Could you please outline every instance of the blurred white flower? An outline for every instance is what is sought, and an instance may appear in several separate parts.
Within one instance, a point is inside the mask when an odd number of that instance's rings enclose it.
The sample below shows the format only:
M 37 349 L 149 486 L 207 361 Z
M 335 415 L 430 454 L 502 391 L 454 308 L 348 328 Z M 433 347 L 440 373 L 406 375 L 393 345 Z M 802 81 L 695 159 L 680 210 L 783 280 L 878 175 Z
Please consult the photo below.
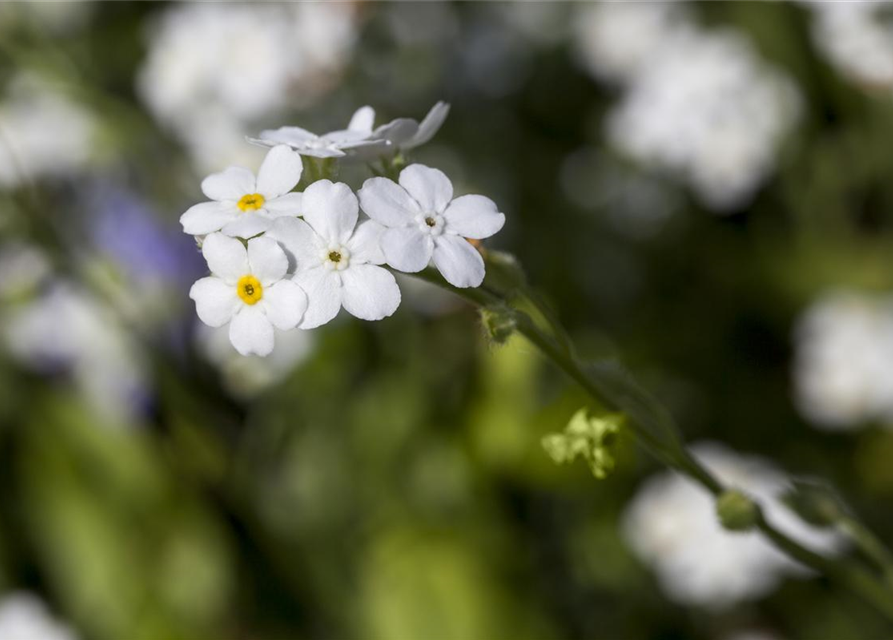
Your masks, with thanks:
M 307 306 L 307 297 L 298 285 L 285 278 L 288 267 L 288 258 L 276 241 L 265 237 L 249 240 L 246 247 L 238 240 L 216 232 L 206 237 L 202 245 L 202 252 L 213 275 L 198 280 L 192 287 L 189 295 L 196 303 L 197 314 L 204 323 L 212 327 L 219 327 L 229 324 L 229 337 L 234 347 L 243 355 L 255 354 L 265 356 L 272 352 L 274 345 L 274 327 L 284 330 L 293 329 L 300 321 Z
M 786 575 L 804 573 L 804 569 L 777 550 L 756 531 L 732 533 L 723 529 L 718 520 L 712 496 L 703 488 L 686 477 L 666 471 L 646 481 L 627 510 L 623 525 L 624 536 L 637 554 L 656 571 L 661 586 L 668 598 L 682 604 L 721 608 L 745 600 L 757 599 L 770 593 Z M 777 497 L 786 487 L 786 476 L 767 460 L 737 454 L 716 443 L 706 442 L 691 447 L 695 457 L 724 483 L 744 491 L 761 502 L 766 518 L 779 529 L 806 546 L 830 554 L 839 547 L 839 539 L 835 534 L 810 527 L 780 503 Z
M 409 150 L 420 146 L 431 140 L 444 123 L 449 113 L 450 105 L 440 100 L 429 111 L 420 123 L 412 118 L 399 118 L 373 129 L 375 113 L 371 107 L 364 107 L 357 111 L 351 123 L 358 130 L 365 131 L 371 139 L 383 139 L 389 142 L 396 149 Z
M 226 328 L 214 328 L 198 323 L 196 333 L 196 340 L 199 348 L 207 360 L 216 366 L 220 371 L 227 389 L 234 395 L 245 399 L 254 397 L 283 380 L 301 363 L 311 354 L 314 343 L 313 332 L 275 330 L 275 341 L 276 347 L 268 357 L 250 356 L 242 356 L 232 345 Z
M 73 630 L 54 619 L 52 615 L 42 600 L 28 592 L 14 592 L 0 596 L 0 640 L 73 640 L 77 637 Z
M 662 47 L 673 38 L 684 36 L 693 30 L 689 17 L 689 10 L 681 3 L 666 2 L 656 3 L 618 3 L 583 4 L 577 10 L 573 24 L 577 56 L 581 64 L 597 79 L 622 82 L 630 80 L 660 54 Z
M 373 321 L 392 315 L 400 304 L 401 295 L 393 275 L 381 266 L 385 261 L 379 243 L 383 227 L 370 219 L 360 221 L 357 198 L 346 184 L 320 180 L 307 187 L 303 198 L 304 219 L 284 218 L 278 219 L 266 237 L 277 239 L 290 254 L 296 265 L 294 280 L 307 294 L 309 304 L 300 327 L 308 330 L 325 324 L 334 319 L 342 307 L 356 318 Z
M 0 104 L 0 187 L 12 188 L 24 182 L 45 177 L 63 177 L 76 171 L 89 161 L 96 141 L 97 127 L 94 117 L 85 109 L 68 99 L 59 87 L 40 77 L 24 73 L 14 77 L 9 86 L 8 93 Z
M 51 264 L 45 253 L 36 246 L 18 241 L 11 241 L 0 246 L 0 273 L 4 274 L 0 282 L 0 301 L 2 301 L 32 292 L 51 272 Z
M 778 145 L 785 134 L 796 121 L 799 113 L 799 94 L 785 76 L 761 63 L 749 42 L 741 35 L 728 30 L 701 34 L 694 33 L 671 39 L 636 76 L 625 95 L 608 120 L 608 136 L 616 147 L 644 164 L 669 171 L 692 185 L 705 204 L 714 210 L 723 211 L 739 206 L 751 196 L 773 169 Z
M 213 174 L 204 179 L 201 186 L 204 193 L 211 201 L 194 205 L 181 216 L 180 220 L 185 233 L 197 236 L 219 231 L 228 236 L 250 238 L 267 230 L 276 218 L 284 216 L 298 216 L 301 209 L 301 194 L 290 192 L 300 181 L 302 170 L 302 161 L 300 156 L 286 146 L 280 145 L 269 151 L 258 172 L 257 179 L 249 169 L 233 166 L 222 172 Z
M 251 124 L 281 112 L 284 108 L 309 105 L 334 84 L 354 45 L 356 34 L 354 7 L 347 3 L 294 3 L 282 5 L 256 5 L 217 3 L 171 5 L 148 33 L 150 50 L 138 78 L 138 91 L 154 115 L 188 146 L 200 170 L 211 170 L 220 164 L 247 163 L 245 153 L 252 153 L 251 147 L 243 150 L 237 146 L 252 128 Z M 229 150 L 235 155 L 223 157 L 209 152 L 208 145 L 219 152 Z
M 889 4 L 885 2 L 812 2 L 814 18 L 812 33 L 816 46 L 843 75 L 867 87 L 893 88 L 893 21 L 889 15 Z
M 138 417 L 147 394 L 147 381 L 141 354 L 114 312 L 87 292 L 67 282 L 58 282 L 46 293 L 31 301 L 14 307 L 5 314 L 2 329 L 8 351 L 22 363 L 39 372 L 65 372 L 71 376 L 75 385 L 84 395 L 98 413 L 112 421 L 127 421 Z
M 818 427 L 831 430 L 855 429 L 863 426 L 867 420 L 882 420 L 893 426 L 893 296 L 876 297 L 849 291 L 828 293 L 813 303 L 798 320 L 794 336 L 796 349 L 794 372 L 796 400 L 801 413 Z
M 484 279 L 485 269 L 481 254 L 465 238 L 484 239 L 497 233 L 505 223 L 505 218 L 491 199 L 478 195 L 467 195 L 454 199 L 452 182 L 441 171 L 417 164 L 404 168 L 399 177 L 399 184 L 387 178 L 372 178 L 366 181 L 358 194 L 364 213 L 387 228 L 381 238 L 381 246 L 388 264 L 403 272 L 419 272 L 432 261 L 447 281 L 457 287 L 478 287 Z

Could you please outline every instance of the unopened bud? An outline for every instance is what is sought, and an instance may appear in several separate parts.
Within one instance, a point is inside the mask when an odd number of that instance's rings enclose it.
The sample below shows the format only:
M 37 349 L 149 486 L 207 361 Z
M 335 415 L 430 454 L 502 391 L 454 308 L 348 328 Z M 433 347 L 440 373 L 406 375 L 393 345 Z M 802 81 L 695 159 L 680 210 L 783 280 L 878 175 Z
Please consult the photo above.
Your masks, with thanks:
M 752 499 L 742 492 L 737 490 L 727 490 L 718 497 L 716 503 L 716 509 L 719 520 L 724 528 L 731 531 L 746 531 L 752 528 L 757 524 L 760 513 L 759 507 Z

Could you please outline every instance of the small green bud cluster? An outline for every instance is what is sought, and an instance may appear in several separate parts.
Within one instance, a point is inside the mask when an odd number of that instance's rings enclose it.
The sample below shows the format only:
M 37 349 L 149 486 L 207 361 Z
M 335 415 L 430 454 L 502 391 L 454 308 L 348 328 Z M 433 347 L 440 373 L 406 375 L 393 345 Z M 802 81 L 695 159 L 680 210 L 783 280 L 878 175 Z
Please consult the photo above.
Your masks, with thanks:
M 487 336 L 491 342 L 497 345 L 501 345 L 505 344 L 514 332 L 517 326 L 517 323 L 513 312 L 509 307 L 493 306 L 482 308 L 480 313 L 483 326 Z
M 615 468 L 615 455 L 624 418 L 623 414 L 609 414 L 601 416 L 590 416 L 588 408 L 582 408 L 575 413 L 562 433 L 549 434 L 542 439 L 542 446 L 555 463 L 562 464 L 571 462 L 578 457 L 584 458 L 589 465 L 594 476 L 599 479 L 605 479 Z

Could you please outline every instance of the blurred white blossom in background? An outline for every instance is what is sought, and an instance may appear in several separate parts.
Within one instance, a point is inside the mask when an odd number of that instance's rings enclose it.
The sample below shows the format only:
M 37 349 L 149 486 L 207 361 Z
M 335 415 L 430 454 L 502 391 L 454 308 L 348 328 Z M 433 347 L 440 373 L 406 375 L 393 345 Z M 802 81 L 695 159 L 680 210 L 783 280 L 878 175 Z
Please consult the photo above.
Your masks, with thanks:
M 316 341 L 313 332 L 301 331 L 275 331 L 276 349 L 266 357 L 240 355 L 231 343 L 227 327 L 213 328 L 201 323 L 196 323 L 195 339 L 198 348 L 206 360 L 218 368 L 221 374 L 224 385 L 233 396 L 243 399 L 250 399 L 260 394 L 269 388 L 285 380 L 292 371 L 311 356 Z
M 578 60 L 583 67 L 598 79 L 621 83 L 631 80 L 659 55 L 666 43 L 693 30 L 688 10 L 680 3 L 600 3 L 588 5 L 580 10 L 574 23 L 575 47 Z
M 32 1 L 28 2 L 7 2 L 0 4 L 0 33 L 9 28 L 10 30 L 23 25 L 35 25 L 52 33 L 62 35 L 81 30 L 88 26 L 96 8 L 96 4 L 77 0 L 58 0 L 53 2 Z
M 893 424 L 893 296 L 873 296 L 851 291 L 839 291 L 827 294 L 815 301 L 802 315 L 796 324 L 794 378 L 797 404 L 802 414 L 819 427 L 832 430 L 859 429 L 866 421 L 879 420 Z
M 67 97 L 60 86 L 42 77 L 22 71 L 9 82 L 6 93 L 0 102 L 0 188 L 12 188 L 35 179 L 64 177 L 80 169 L 91 159 L 97 136 L 96 120 L 91 113 Z
M 783 75 L 761 61 L 747 37 L 733 30 L 706 31 L 684 21 L 684 10 L 660 4 L 625 5 L 607 4 L 584 8 L 577 35 L 584 64 L 597 78 L 619 82 L 624 90 L 619 102 L 606 119 L 607 137 L 618 150 L 652 169 L 665 171 L 689 184 L 706 206 L 720 213 L 732 210 L 748 201 L 774 168 L 780 142 L 799 117 L 800 99 L 796 87 Z M 641 29 L 648 37 L 632 36 Z
M 667 597 L 681 604 L 720 608 L 765 596 L 777 587 L 785 575 L 803 574 L 805 570 L 775 548 L 758 531 L 728 532 L 718 521 L 714 499 L 705 489 L 688 478 L 672 472 L 664 472 L 646 481 L 632 501 L 624 517 L 623 530 L 625 538 L 642 560 L 653 568 Z M 719 443 L 701 442 L 690 447 L 696 458 L 722 482 L 728 486 L 742 490 L 762 504 L 766 518 L 779 529 L 804 545 L 827 554 L 835 551 L 839 541 L 838 536 L 808 526 L 778 501 L 778 495 L 786 489 L 786 476 L 769 461 L 758 457 L 739 455 Z
M 819 50 L 840 73 L 858 84 L 871 88 L 893 89 L 893 20 L 890 14 L 890 5 L 885 2 L 810 2 L 814 12 L 812 30 L 813 40 Z
M 43 601 L 28 592 L 14 592 L 0 596 L 0 640 L 75 640 L 77 636 L 70 628 L 55 620 Z
M 85 290 L 69 282 L 59 281 L 38 297 L 3 310 L 2 336 L 11 355 L 24 365 L 38 373 L 70 376 L 78 390 L 83 394 L 97 414 L 113 424 L 131 421 L 139 416 L 146 398 L 147 382 L 139 351 L 132 338 L 113 311 Z
M 352 4 L 297 3 L 286 5 L 172 4 L 148 33 L 149 53 L 138 78 L 138 92 L 156 118 L 187 146 L 198 171 L 213 171 L 229 164 L 257 165 L 264 152 L 244 143 L 246 135 L 253 134 L 256 124 L 289 108 L 308 106 L 336 84 L 341 70 L 351 54 L 356 37 L 355 13 Z

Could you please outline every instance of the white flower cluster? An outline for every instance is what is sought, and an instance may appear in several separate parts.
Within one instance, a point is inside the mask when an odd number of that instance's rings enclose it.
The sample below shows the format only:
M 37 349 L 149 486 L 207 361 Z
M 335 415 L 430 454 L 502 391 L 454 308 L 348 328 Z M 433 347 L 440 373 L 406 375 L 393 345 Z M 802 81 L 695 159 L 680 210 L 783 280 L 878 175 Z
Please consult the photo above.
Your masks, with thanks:
M 7 640 L 75 640 L 77 636 L 73 630 L 54 619 L 44 602 L 37 597 L 27 592 L 14 592 L 4 595 L 0 600 L 0 639 Z
M 732 532 L 725 530 L 718 521 L 713 497 L 702 487 L 686 477 L 672 472 L 665 472 L 647 481 L 628 508 L 624 521 L 624 535 L 636 553 L 657 572 L 661 586 L 669 598 L 682 604 L 719 608 L 765 596 L 779 584 L 785 575 L 804 573 L 804 569 L 779 551 L 756 531 Z M 806 546 L 825 553 L 834 553 L 840 546 L 839 536 L 806 525 L 777 499 L 787 484 L 786 476 L 768 461 L 758 457 L 742 456 L 717 443 L 703 442 L 692 446 L 693 455 L 725 485 L 744 491 L 760 502 L 766 518 L 780 530 Z
M 625 89 L 619 103 L 607 119 L 607 136 L 618 150 L 647 166 L 666 171 L 690 184 L 706 206 L 721 213 L 736 208 L 749 199 L 774 167 L 777 146 L 798 118 L 800 100 L 793 84 L 784 76 L 761 61 L 750 42 L 742 34 L 728 30 L 704 31 L 689 19 L 686 7 L 663 3 L 603 3 L 582 8 L 577 32 L 582 63 L 600 80 L 610 80 Z
M 433 136 L 445 117 L 449 106 L 439 103 L 422 123 L 403 118 L 373 129 L 374 113 L 367 106 L 357 112 L 346 131 L 319 137 L 295 126 L 261 134 L 260 141 L 272 146 L 256 175 L 246 169 L 234 166 L 205 178 L 201 188 L 210 201 L 193 206 L 180 217 L 184 231 L 198 239 L 212 275 L 195 282 L 190 292 L 200 319 L 211 327 L 229 326 L 229 339 L 241 355 L 267 355 L 273 351 L 275 330 L 312 329 L 332 321 L 342 308 L 357 318 L 374 321 L 394 314 L 402 296 L 393 274 L 382 265 L 412 274 L 432 263 L 453 286 L 479 287 L 486 271 L 481 254 L 470 241 L 490 237 L 501 229 L 506 219 L 490 199 L 475 194 L 454 198 L 452 183 L 441 171 L 417 164 L 402 169 L 397 182 L 383 177 L 371 177 L 356 194 L 347 184 L 321 179 L 311 183 L 301 193 L 293 192 L 302 177 L 303 159 L 322 168 L 321 159 L 363 155 L 375 147 L 380 155 L 419 144 Z
M 802 414 L 817 426 L 830 430 L 844 430 L 862 427 L 867 421 L 878 420 L 893 426 L 893 297 L 875 297 L 850 291 L 839 291 L 827 294 L 811 305 L 798 320 L 795 332 L 795 347 L 794 378 L 797 404 Z
M 334 86 L 353 49 L 356 38 L 356 8 L 349 3 L 289 3 L 277 4 L 196 3 L 170 6 L 152 25 L 147 38 L 148 55 L 136 81 L 138 93 L 154 116 L 184 143 L 199 170 L 209 170 L 221 163 L 249 163 L 255 161 L 255 149 L 244 145 L 245 133 L 261 122 L 278 114 L 287 107 L 306 107 Z
M 889 15 L 889 4 L 884 2 L 812 2 L 815 18 L 812 29 L 813 40 L 817 47 L 842 74 L 864 87 L 889 91 L 893 88 L 893 23 Z
M 64 177 L 83 167 L 90 160 L 97 140 L 98 126 L 93 116 L 85 109 L 66 97 L 63 85 L 54 83 L 34 74 L 22 72 L 14 77 L 0 106 L 0 188 L 14 188 L 31 180 L 46 177 Z M 46 122 L 53 122 L 58 128 L 47 128 Z

